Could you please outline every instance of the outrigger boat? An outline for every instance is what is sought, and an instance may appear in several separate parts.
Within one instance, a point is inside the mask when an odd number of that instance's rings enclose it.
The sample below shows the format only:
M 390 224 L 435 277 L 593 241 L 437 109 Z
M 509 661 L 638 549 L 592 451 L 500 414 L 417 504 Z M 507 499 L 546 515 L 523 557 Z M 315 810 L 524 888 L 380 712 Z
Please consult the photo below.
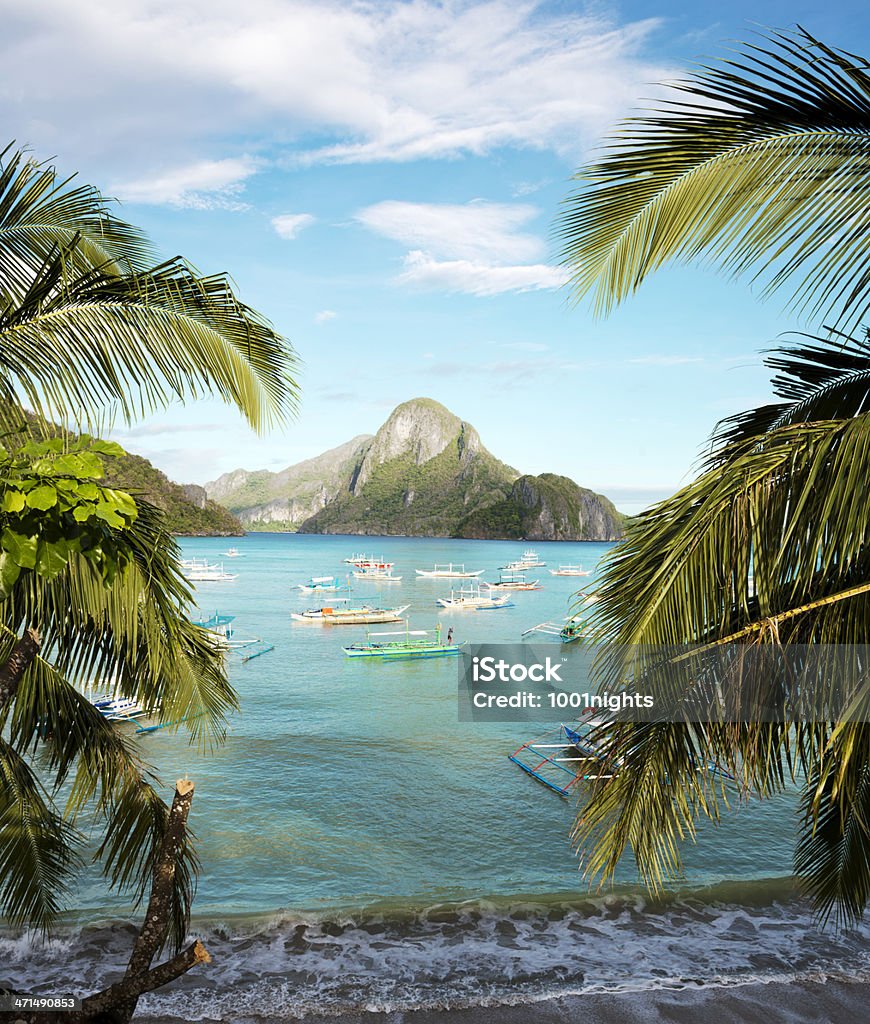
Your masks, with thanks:
M 445 643 L 441 638 L 442 628 L 439 622 L 434 631 L 434 639 L 430 639 L 431 630 L 408 630 L 406 621 L 406 630 L 396 632 L 367 632 L 366 641 L 353 644 L 342 649 L 348 657 L 373 657 L 389 659 L 424 658 L 458 655 L 465 641 Z M 382 637 L 402 637 L 398 640 L 381 640 Z
M 359 554 L 355 554 L 348 558 L 344 559 L 344 563 L 359 567 L 366 566 L 385 568 L 393 567 L 393 563 L 385 561 L 383 558 L 377 558 L 373 555 Z
M 325 607 L 317 609 L 311 609 L 301 613 L 291 613 L 291 618 L 296 621 L 305 622 L 318 622 L 325 625 L 352 625 L 385 623 L 398 621 L 402 621 L 402 615 L 411 606 L 405 606 L 393 609 L 375 608 L 367 605 L 356 608 L 347 608 Z
M 335 576 L 322 576 L 320 577 L 312 577 L 305 583 L 297 585 L 297 588 L 307 593 L 318 592 L 337 592 L 348 591 L 352 588 L 346 583 L 339 583 Z
M 498 581 L 493 583 L 483 582 L 481 586 L 491 589 L 505 589 L 523 591 L 531 591 L 543 589 L 538 580 L 531 581 L 527 581 L 524 573 L 502 573 Z
M 543 567 L 547 564 L 540 560 L 537 552 L 531 549 L 527 549 L 521 558 L 499 568 L 506 571 L 523 571 L 534 568 Z
M 473 578 L 481 576 L 485 570 L 471 571 L 465 571 L 465 564 L 450 564 L 435 564 L 433 570 L 427 570 L 417 569 L 415 571 L 418 576 L 429 578 Z
M 224 554 L 225 557 L 241 557 L 241 552 L 235 547 L 230 547 Z
M 214 637 L 216 645 L 228 653 L 240 655 L 242 661 L 246 662 L 274 650 L 274 645 L 258 637 L 237 637 L 232 625 L 236 616 L 221 614 L 216 611 L 213 615 L 207 618 L 201 617 L 197 620 L 192 619 L 193 624 L 202 628 Z
M 483 595 L 479 585 L 475 587 L 462 588 L 458 591 L 451 590 L 450 598 L 438 598 L 435 603 L 442 608 L 459 611 L 464 610 L 489 610 L 514 606 L 508 595 L 498 596 Z
M 550 574 L 554 576 L 561 576 L 582 577 L 591 575 L 591 570 L 583 570 L 581 566 L 577 565 L 560 565 L 558 570 L 549 570 Z
M 204 559 L 192 559 L 182 561 L 181 565 L 189 582 L 228 582 L 238 578 L 237 574 L 228 573 L 224 569 L 223 564 L 211 563 Z
M 602 737 L 602 729 L 612 721 L 606 713 L 597 713 L 590 708 L 585 718 L 570 725 L 561 724 L 559 728 L 521 746 L 508 758 L 530 776 L 561 796 L 568 796 L 579 782 L 612 778 L 622 767 L 622 761 L 609 759 Z M 696 765 L 696 771 L 702 771 L 732 782 L 733 774 L 708 761 L 707 764 Z
M 547 635 L 556 636 L 564 643 L 570 643 L 585 639 L 589 639 L 593 636 L 579 616 L 572 616 L 564 622 L 542 622 L 524 631 L 521 635 L 523 639 L 534 633 L 541 633 Z
M 364 566 L 353 571 L 353 576 L 358 579 L 373 580 L 381 582 L 396 583 L 401 582 L 402 577 L 392 575 L 392 568 L 369 566 Z

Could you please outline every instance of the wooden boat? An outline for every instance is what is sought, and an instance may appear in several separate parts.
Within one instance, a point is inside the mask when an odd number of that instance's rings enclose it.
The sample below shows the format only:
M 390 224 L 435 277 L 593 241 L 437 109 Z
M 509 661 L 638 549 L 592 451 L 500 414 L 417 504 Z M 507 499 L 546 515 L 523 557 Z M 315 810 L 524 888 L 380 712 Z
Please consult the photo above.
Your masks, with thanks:
M 438 598 L 435 603 L 442 608 L 458 611 L 469 610 L 489 610 L 514 606 L 508 595 L 496 596 L 481 593 L 480 586 L 475 587 L 463 588 L 458 591 L 451 590 L 450 598 Z
M 499 568 L 505 571 L 517 571 L 521 572 L 526 570 L 546 566 L 545 562 L 540 560 L 537 552 L 531 549 L 526 549 L 521 558 Z
M 367 605 L 356 608 L 323 607 L 318 609 L 311 609 L 301 613 L 291 613 L 291 618 L 296 621 L 320 623 L 324 625 L 359 625 L 384 623 L 402 621 L 402 615 L 411 606 L 404 606 L 392 609 L 376 608 Z
M 392 575 L 392 568 L 386 568 L 371 566 L 365 566 L 353 571 L 353 576 L 358 579 L 371 580 L 380 582 L 395 583 L 401 582 L 402 577 Z
M 225 582 L 237 579 L 239 575 L 226 572 L 222 564 L 210 563 L 206 560 L 189 559 L 181 563 L 183 569 L 189 582 Z
M 593 715 L 582 722 L 570 726 L 562 724 L 557 731 L 552 731 L 524 744 L 508 758 L 529 775 L 560 796 L 567 797 L 580 781 L 604 779 L 612 777 L 610 766 L 603 766 L 604 756 L 596 732 L 607 720 L 602 716 Z
M 435 564 L 433 570 L 427 570 L 417 569 L 415 571 L 418 576 L 429 578 L 473 578 L 481 576 L 485 570 L 471 571 L 466 571 L 464 564 L 450 564 Z
M 582 577 L 591 575 L 591 570 L 583 570 L 581 566 L 575 565 L 560 565 L 557 570 L 549 570 L 550 574 L 554 576 L 563 576 Z
M 543 589 L 538 580 L 531 581 L 527 581 L 524 573 L 502 573 L 498 581 L 493 583 L 484 582 L 480 585 L 491 589 L 502 589 L 522 591 L 531 591 Z
M 374 657 L 384 659 L 428 658 L 458 655 L 465 641 L 445 643 L 441 638 L 442 629 L 439 623 L 433 632 L 425 630 L 409 630 L 406 623 L 405 631 L 389 632 L 367 632 L 366 640 L 343 648 L 347 657 Z M 382 640 L 387 637 L 397 637 L 401 639 Z
M 316 592 L 336 592 L 349 591 L 351 587 L 346 583 L 341 583 L 333 576 L 322 576 L 320 577 L 312 577 L 305 583 L 297 585 L 297 588 L 307 593 Z

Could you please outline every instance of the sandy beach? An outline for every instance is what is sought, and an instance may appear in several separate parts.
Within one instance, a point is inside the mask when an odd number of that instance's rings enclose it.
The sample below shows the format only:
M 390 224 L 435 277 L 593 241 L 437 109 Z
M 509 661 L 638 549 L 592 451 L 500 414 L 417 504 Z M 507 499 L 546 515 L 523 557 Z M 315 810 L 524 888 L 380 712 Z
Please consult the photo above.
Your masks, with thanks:
M 301 1024 L 576 1024 L 579 1020 L 586 1024 L 696 1024 L 701 1021 L 717 1024 L 849 1024 L 867 1019 L 870 1002 L 870 985 L 867 981 L 819 980 L 673 990 L 653 990 L 563 997 L 539 1002 L 448 1010 L 424 1010 L 389 1013 L 375 1012 L 336 1015 L 261 1016 L 250 1008 L 240 1009 L 232 1024 L 284 1024 L 288 1021 L 297 1021 Z M 180 1024 L 177 1017 L 150 1017 L 146 1015 L 140 1018 L 142 1024 Z

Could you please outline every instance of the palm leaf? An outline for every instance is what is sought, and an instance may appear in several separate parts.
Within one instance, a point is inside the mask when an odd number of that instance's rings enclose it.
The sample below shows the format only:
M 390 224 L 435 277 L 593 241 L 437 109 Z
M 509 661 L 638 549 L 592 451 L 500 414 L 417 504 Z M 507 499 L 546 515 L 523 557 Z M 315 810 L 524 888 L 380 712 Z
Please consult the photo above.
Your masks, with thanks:
M 808 315 L 855 325 L 870 308 L 870 272 L 866 259 L 866 239 L 870 224 L 870 207 L 865 198 L 870 187 L 870 77 L 865 60 L 831 49 L 801 29 L 797 34 L 772 34 L 765 47 L 747 46 L 738 57 L 700 70 L 694 77 L 675 86 L 687 98 L 668 101 L 645 116 L 630 120 L 614 135 L 601 159 L 576 173 L 581 186 L 566 200 L 557 229 L 574 299 L 594 290 L 596 310 L 606 312 L 636 290 L 652 272 L 669 262 L 705 260 L 737 276 L 752 270 L 770 292 L 790 282 L 793 305 Z

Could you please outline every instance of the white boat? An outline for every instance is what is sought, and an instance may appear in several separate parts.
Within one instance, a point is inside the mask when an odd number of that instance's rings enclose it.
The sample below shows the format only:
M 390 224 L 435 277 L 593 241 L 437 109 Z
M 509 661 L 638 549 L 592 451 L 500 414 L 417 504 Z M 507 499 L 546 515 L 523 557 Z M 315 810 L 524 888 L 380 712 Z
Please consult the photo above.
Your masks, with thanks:
M 373 555 L 359 554 L 355 554 L 343 561 L 358 568 L 366 567 L 371 568 L 380 568 L 385 569 L 392 568 L 394 563 L 388 562 L 382 558 L 378 558 Z
M 235 547 L 232 547 L 228 549 L 228 551 L 224 552 L 224 556 L 232 558 L 241 556 L 241 552 Z
M 566 576 L 581 577 L 591 575 L 591 570 L 583 570 L 581 566 L 577 565 L 560 565 L 557 570 L 549 570 L 550 574 L 554 576 Z
M 543 589 L 538 580 L 528 581 L 524 573 L 502 573 L 498 581 L 494 583 L 484 582 L 480 586 L 490 589 L 500 589 L 530 591 Z
M 532 549 L 526 549 L 521 558 L 499 568 L 509 572 L 521 572 L 526 570 L 546 566 L 545 562 L 540 560 L 537 552 Z
M 435 564 L 433 570 L 425 570 L 419 569 L 415 570 L 417 575 L 428 578 L 473 578 L 481 576 L 485 570 L 471 571 L 465 571 L 465 564 L 450 564 Z
M 379 608 L 366 605 L 354 608 L 329 606 L 316 609 L 310 609 L 300 613 L 291 613 L 291 619 L 300 622 L 315 622 L 325 625 L 348 625 L 385 623 L 399 621 L 410 606 L 404 606 L 392 609 Z M 335 604 L 346 602 L 343 600 Z
M 513 606 L 509 595 L 499 596 L 493 596 L 489 594 L 482 594 L 479 584 L 477 587 L 462 588 L 458 591 L 451 590 L 450 598 L 440 598 L 436 600 L 436 604 L 443 608 L 457 611 L 468 610 L 489 610 Z
M 364 566 L 353 571 L 353 576 L 358 579 L 371 580 L 379 582 L 396 583 L 401 582 L 402 576 L 393 576 L 391 564 L 390 567 L 372 566 Z
M 237 574 L 228 573 L 224 569 L 223 564 L 211 563 L 204 559 L 200 560 L 192 559 L 182 563 L 188 582 L 224 582 L 238 579 Z
M 350 589 L 348 583 L 339 583 L 335 576 L 323 576 L 319 577 L 312 577 L 305 583 L 296 586 L 305 593 L 326 592 L 335 592 L 346 591 Z

